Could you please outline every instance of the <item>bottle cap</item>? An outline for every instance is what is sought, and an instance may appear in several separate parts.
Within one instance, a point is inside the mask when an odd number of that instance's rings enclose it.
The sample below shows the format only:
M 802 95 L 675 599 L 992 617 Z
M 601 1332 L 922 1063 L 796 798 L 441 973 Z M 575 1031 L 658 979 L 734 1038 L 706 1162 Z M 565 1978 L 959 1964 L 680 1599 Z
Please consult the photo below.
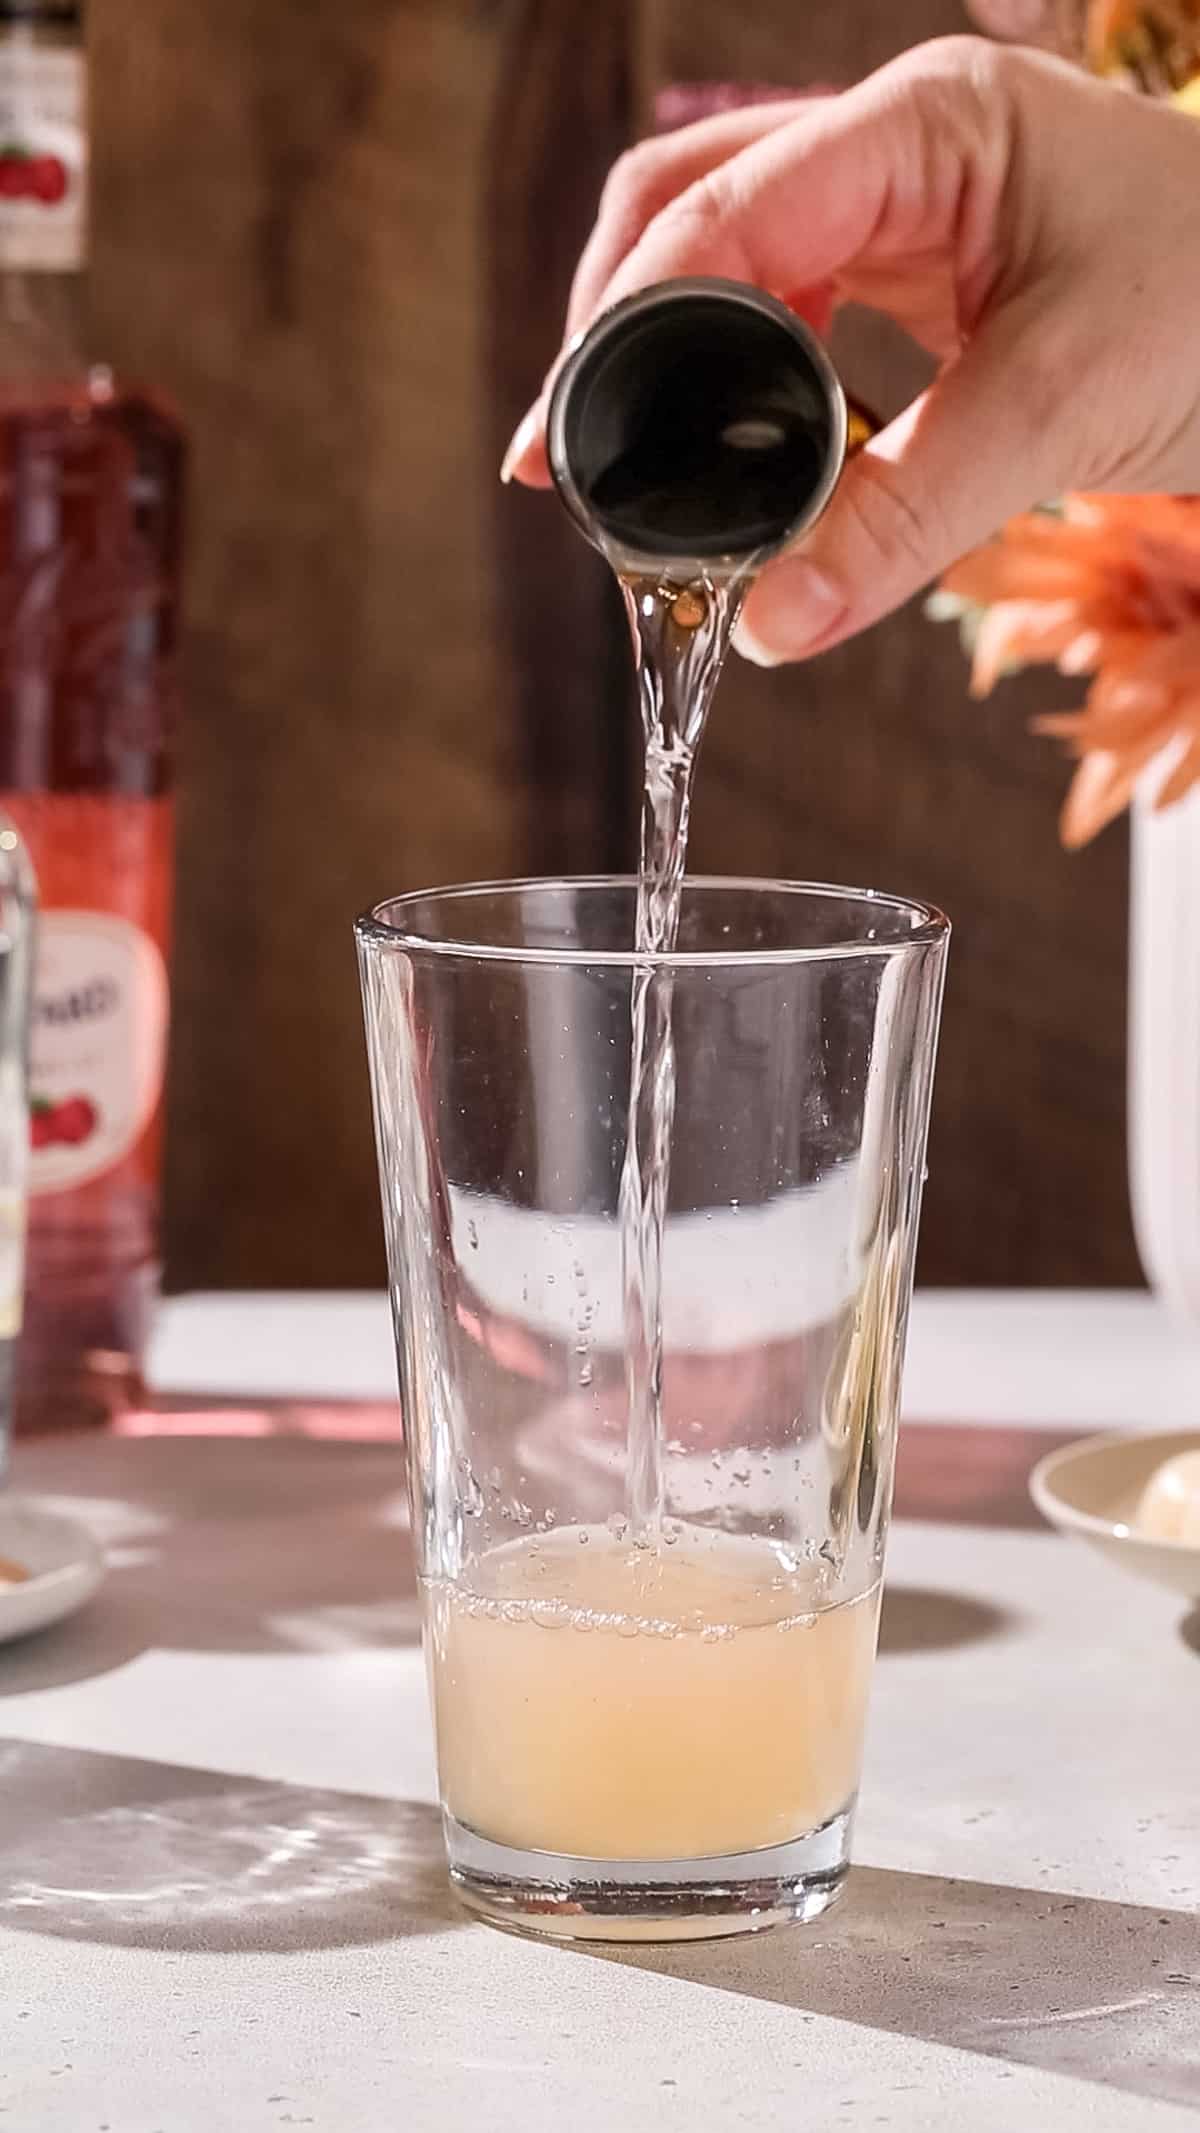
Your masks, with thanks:
M 624 301 L 601 316 L 572 346 L 559 369 L 548 412 L 547 443 L 552 477 L 573 518 L 619 569 L 693 564 L 702 571 L 732 570 L 777 551 L 816 521 L 836 485 L 847 450 L 847 406 L 837 374 L 816 335 L 786 306 L 750 285 L 700 277 L 659 284 Z

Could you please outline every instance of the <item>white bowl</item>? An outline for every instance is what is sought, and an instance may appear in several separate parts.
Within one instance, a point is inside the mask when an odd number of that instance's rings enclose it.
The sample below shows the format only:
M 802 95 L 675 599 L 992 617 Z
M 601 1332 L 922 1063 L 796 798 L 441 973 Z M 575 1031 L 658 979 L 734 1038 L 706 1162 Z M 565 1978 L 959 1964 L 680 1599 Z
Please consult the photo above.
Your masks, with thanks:
M 1030 1491 L 1039 1510 L 1058 1530 L 1084 1539 L 1127 1570 L 1155 1582 L 1194 1602 L 1200 1602 L 1200 1545 L 1179 1541 L 1154 1539 L 1138 1532 L 1131 1522 L 1144 1487 L 1160 1464 L 1179 1453 L 1200 1450 L 1200 1430 L 1164 1432 L 1151 1435 L 1107 1434 L 1078 1441 L 1044 1457 L 1030 1475 Z
M 72 1519 L 45 1509 L 30 1499 L 0 1496 L 0 1557 L 21 1566 L 30 1574 L 20 1582 L 0 1584 L 0 1644 L 60 1621 L 90 1598 L 105 1574 L 104 1553 L 89 1531 Z

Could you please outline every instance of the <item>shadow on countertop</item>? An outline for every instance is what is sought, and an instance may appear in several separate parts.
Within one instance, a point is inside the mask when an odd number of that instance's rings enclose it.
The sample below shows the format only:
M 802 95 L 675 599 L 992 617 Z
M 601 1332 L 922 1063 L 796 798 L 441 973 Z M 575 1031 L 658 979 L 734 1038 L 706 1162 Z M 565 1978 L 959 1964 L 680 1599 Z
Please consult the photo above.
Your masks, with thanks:
M 197 1436 L 64 1438 L 36 1447 L 15 1478 L 18 1492 L 36 1489 L 40 1503 L 80 1519 L 106 1548 L 107 1578 L 86 1608 L 46 1631 L 0 1648 L 0 1699 L 104 1675 L 150 1648 L 210 1652 L 312 1652 L 412 1645 L 419 1640 L 419 1621 L 405 1499 L 403 1457 L 398 1445 Z
M 910 1586 L 885 1580 L 879 1634 L 880 1657 L 960 1648 L 1010 1633 L 1020 1626 L 1020 1618 L 1010 1611 L 976 1596 L 941 1589 Z
M 386 1942 L 444 1930 L 464 1921 L 448 1886 L 439 1812 L 427 1803 L 369 1798 L 80 1750 L 0 1741 L 0 1927 L 54 1938 L 159 1951 L 284 1954 Z
M 1200 2107 L 1200 1921 L 1195 1914 L 1027 1888 L 860 1867 L 852 1873 L 844 1903 L 807 1932 L 787 1930 L 733 1943 L 605 1951 L 605 1958 L 792 2008 L 981 2054 L 1019 2066 L 1098 2083 L 1123 2093 Z

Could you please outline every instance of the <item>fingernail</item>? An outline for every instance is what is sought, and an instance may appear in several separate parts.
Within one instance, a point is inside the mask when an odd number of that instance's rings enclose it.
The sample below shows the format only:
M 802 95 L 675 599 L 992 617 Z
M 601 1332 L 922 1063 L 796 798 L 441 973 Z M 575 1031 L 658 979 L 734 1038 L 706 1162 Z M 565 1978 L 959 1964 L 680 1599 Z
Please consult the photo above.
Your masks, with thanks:
M 847 613 L 848 603 L 840 587 L 811 561 L 799 556 L 783 559 L 769 568 L 752 589 L 733 636 L 736 650 L 758 665 L 770 666 L 801 657 L 821 645 Z
M 539 416 L 539 407 L 536 403 L 521 419 L 505 452 L 500 471 L 500 480 L 504 485 L 511 482 L 515 468 L 537 435 Z
M 760 667 L 772 668 L 781 663 L 779 657 L 755 635 L 743 618 L 739 618 L 735 625 L 732 637 L 733 648 L 742 658 Z

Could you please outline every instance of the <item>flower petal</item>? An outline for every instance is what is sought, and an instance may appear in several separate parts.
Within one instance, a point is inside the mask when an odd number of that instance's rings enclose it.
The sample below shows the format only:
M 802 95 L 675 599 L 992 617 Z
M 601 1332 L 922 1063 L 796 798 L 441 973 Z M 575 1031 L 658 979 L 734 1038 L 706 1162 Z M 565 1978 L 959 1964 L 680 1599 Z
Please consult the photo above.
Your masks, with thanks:
M 1157 751 L 1157 741 L 1142 748 L 1119 753 L 1093 752 L 1085 756 L 1074 776 L 1060 816 L 1060 837 L 1065 849 L 1076 850 L 1091 840 L 1123 811 L 1131 798 L 1141 771 Z

